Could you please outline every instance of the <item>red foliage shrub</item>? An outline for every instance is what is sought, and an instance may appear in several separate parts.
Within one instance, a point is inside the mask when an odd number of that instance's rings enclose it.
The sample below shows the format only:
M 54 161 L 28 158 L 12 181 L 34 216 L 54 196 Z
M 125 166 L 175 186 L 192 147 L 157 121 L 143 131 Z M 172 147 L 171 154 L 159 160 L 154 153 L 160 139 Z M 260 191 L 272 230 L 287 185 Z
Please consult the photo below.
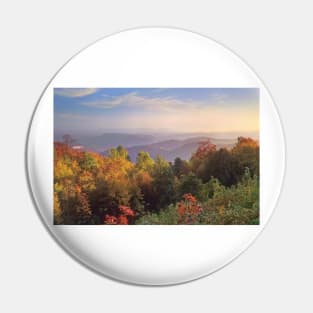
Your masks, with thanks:
M 134 212 L 130 207 L 121 205 L 120 204 L 119 209 L 121 212 L 123 214 L 127 216 L 134 216 L 135 214 Z
M 208 141 L 199 142 L 199 146 L 197 150 L 193 155 L 193 158 L 203 159 L 205 156 L 211 152 L 217 151 L 216 150 L 216 145 L 212 144 L 209 139 Z
M 123 225 L 128 225 L 128 218 L 124 215 L 120 215 L 118 219 L 118 224 Z
M 115 224 L 122 225 L 128 225 L 129 223 L 129 217 L 131 217 L 135 216 L 135 212 L 129 207 L 127 206 L 121 205 L 117 208 L 119 208 L 120 214 L 117 216 L 110 215 L 106 215 L 104 220 L 104 224 L 117 225 Z
M 179 219 L 180 223 L 187 224 L 191 224 L 195 223 L 197 219 L 199 214 L 202 212 L 202 208 L 197 203 L 197 199 L 192 194 L 188 193 L 189 194 L 184 194 L 183 197 L 184 200 L 182 200 L 178 203 L 178 207 L 177 211 L 179 215 Z
M 115 216 L 110 215 L 106 215 L 105 218 L 104 223 L 106 224 L 113 225 L 117 224 L 118 220 Z
M 196 197 L 195 197 L 190 193 L 186 194 L 184 194 L 183 197 L 184 200 L 187 201 L 191 202 L 192 203 L 196 203 L 197 201 Z

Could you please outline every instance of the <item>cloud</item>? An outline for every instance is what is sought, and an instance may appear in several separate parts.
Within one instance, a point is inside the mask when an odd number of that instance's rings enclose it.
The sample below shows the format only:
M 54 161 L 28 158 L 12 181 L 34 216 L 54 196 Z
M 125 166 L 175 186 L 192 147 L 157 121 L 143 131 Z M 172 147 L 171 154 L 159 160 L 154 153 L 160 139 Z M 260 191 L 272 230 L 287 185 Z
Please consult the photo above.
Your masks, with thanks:
M 130 111 L 126 114 L 115 113 L 113 114 L 100 114 L 88 116 L 82 114 L 66 113 L 59 113 L 55 115 L 56 128 L 61 128 L 65 125 L 70 129 L 78 129 L 81 131 L 88 131 L 92 130 L 97 131 L 107 128 L 112 129 L 122 129 L 126 127 L 128 130 L 142 128 L 158 130 L 167 129 L 172 131 L 195 132 L 208 132 L 257 131 L 259 128 L 259 115 L 257 107 L 232 109 L 226 108 L 206 107 L 202 109 L 173 111 L 165 113 L 160 111 L 158 112 L 147 112 L 140 114 Z
M 58 108 L 55 112 L 55 129 L 79 130 L 81 132 L 99 132 L 103 129 L 136 129 L 140 128 L 159 129 L 170 129 L 171 131 L 198 132 L 257 131 L 259 127 L 259 110 L 258 97 L 248 91 L 226 90 L 207 91 L 202 90 L 202 95 L 195 93 L 186 94 L 176 90 L 162 94 L 162 88 L 155 92 L 135 90 L 128 90 L 122 94 L 120 90 L 108 92 L 104 89 L 74 88 L 57 88 L 54 93 L 70 98 L 63 104 L 61 100 Z M 67 102 L 77 104 L 66 109 Z M 94 96 L 82 98 L 97 92 Z M 91 109 L 96 107 L 98 110 Z
M 136 92 L 132 92 L 127 94 L 113 97 L 108 95 L 102 95 L 103 99 L 94 100 L 88 101 L 84 101 L 80 102 L 81 105 L 98 108 L 108 109 L 113 108 L 119 107 L 119 106 L 123 107 L 140 108 L 148 110 L 157 111 L 166 111 L 170 112 L 185 108 L 186 109 L 195 109 L 203 107 L 205 104 L 205 102 L 199 101 L 187 100 L 183 100 L 177 99 L 173 97 L 147 97 L 140 95 L 139 96 Z
M 54 90 L 54 94 L 59 96 L 71 98 L 75 98 L 82 97 L 96 93 L 98 90 L 98 88 L 55 88 Z

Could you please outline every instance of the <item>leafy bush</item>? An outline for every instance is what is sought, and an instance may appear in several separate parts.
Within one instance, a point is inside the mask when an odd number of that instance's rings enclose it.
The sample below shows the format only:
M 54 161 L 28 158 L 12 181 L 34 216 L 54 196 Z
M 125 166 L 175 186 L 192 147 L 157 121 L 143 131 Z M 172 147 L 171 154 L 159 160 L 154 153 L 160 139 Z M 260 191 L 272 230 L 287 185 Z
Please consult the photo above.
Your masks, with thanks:
M 171 204 L 165 210 L 161 210 L 158 214 L 156 213 L 148 213 L 136 221 L 136 224 L 141 225 L 174 225 L 178 224 L 179 217 L 177 208 L 175 205 Z
M 237 186 L 232 186 L 228 188 L 219 183 L 218 179 L 213 179 L 213 197 L 203 204 L 203 212 L 201 216 L 201 224 L 222 224 L 226 225 L 231 224 L 259 224 L 259 181 L 257 176 L 251 177 L 248 168 L 246 171 L 241 182 L 239 182 Z
M 237 186 L 227 187 L 223 185 L 215 178 L 211 179 L 210 184 L 213 189 L 213 196 L 205 202 L 199 202 L 195 197 L 190 194 L 185 194 L 180 202 L 175 205 L 170 205 L 165 209 L 161 210 L 159 214 L 148 214 L 137 220 L 136 224 L 157 224 L 159 225 L 195 224 L 228 225 L 253 224 L 259 224 L 259 182 L 257 176 L 251 177 L 247 168 L 242 181 Z

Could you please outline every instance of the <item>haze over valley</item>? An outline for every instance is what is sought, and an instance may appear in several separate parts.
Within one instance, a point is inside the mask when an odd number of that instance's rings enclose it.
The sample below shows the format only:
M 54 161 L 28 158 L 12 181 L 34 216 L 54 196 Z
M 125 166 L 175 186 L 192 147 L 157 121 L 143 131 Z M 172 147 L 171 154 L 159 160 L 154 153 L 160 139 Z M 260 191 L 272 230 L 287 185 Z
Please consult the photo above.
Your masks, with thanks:
M 258 140 L 258 134 L 253 132 L 247 133 L 176 133 L 163 131 L 157 132 L 158 131 L 145 129 L 143 133 L 132 133 L 132 130 L 128 133 L 118 132 L 106 132 L 99 135 L 93 135 L 85 136 L 78 133 L 73 135 L 69 134 L 73 140 L 72 144 L 75 148 L 88 151 L 94 151 L 106 156 L 109 150 L 120 145 L 127 148 L 131 161 L 135 162 L 137 154 L 141 151 L 147 151 L 153 159 L 159 154 L 172 163 L 177 156 L 184 160 L 189 160 L 201 143 L 208 141 L 216 145 L 217 149 L 222 148 L 232 148 L 236 142 L 238 137 L 244 135 L 252 138 Z M 55 141 L 62 142 L 64 133 L 56 132 L 55 137 Z

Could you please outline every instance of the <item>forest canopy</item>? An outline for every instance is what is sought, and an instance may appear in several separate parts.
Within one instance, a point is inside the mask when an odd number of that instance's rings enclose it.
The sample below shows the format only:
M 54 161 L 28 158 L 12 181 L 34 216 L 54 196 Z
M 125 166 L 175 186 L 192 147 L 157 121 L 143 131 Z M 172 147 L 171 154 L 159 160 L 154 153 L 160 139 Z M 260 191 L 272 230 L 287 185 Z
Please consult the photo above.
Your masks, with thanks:
M 160 155 L 153 159 L 147 151 L 140 151 L 136 158 L 136 162 L 132 162 L 126 148 L 121 145 L 115 148 L 111 148 L 106 156 L 93 152 L 74 149 L 70 138 L 65 137 L 63 142 L 54 142 L 54 223 L 77 225 L 96 224 L 125 225 L 129 224 L 164 225 L 189 224 L 210 224 L 219 225 L 242 224 L 259 224 L 259 145 L 258 141 L 245 137 L 238 137 L 236 144 L 230 148 L 218 148 L 209 141 L 200 142 L 198 148 L 188 161 L 177 157 L 173 162 L 169 162 Z

